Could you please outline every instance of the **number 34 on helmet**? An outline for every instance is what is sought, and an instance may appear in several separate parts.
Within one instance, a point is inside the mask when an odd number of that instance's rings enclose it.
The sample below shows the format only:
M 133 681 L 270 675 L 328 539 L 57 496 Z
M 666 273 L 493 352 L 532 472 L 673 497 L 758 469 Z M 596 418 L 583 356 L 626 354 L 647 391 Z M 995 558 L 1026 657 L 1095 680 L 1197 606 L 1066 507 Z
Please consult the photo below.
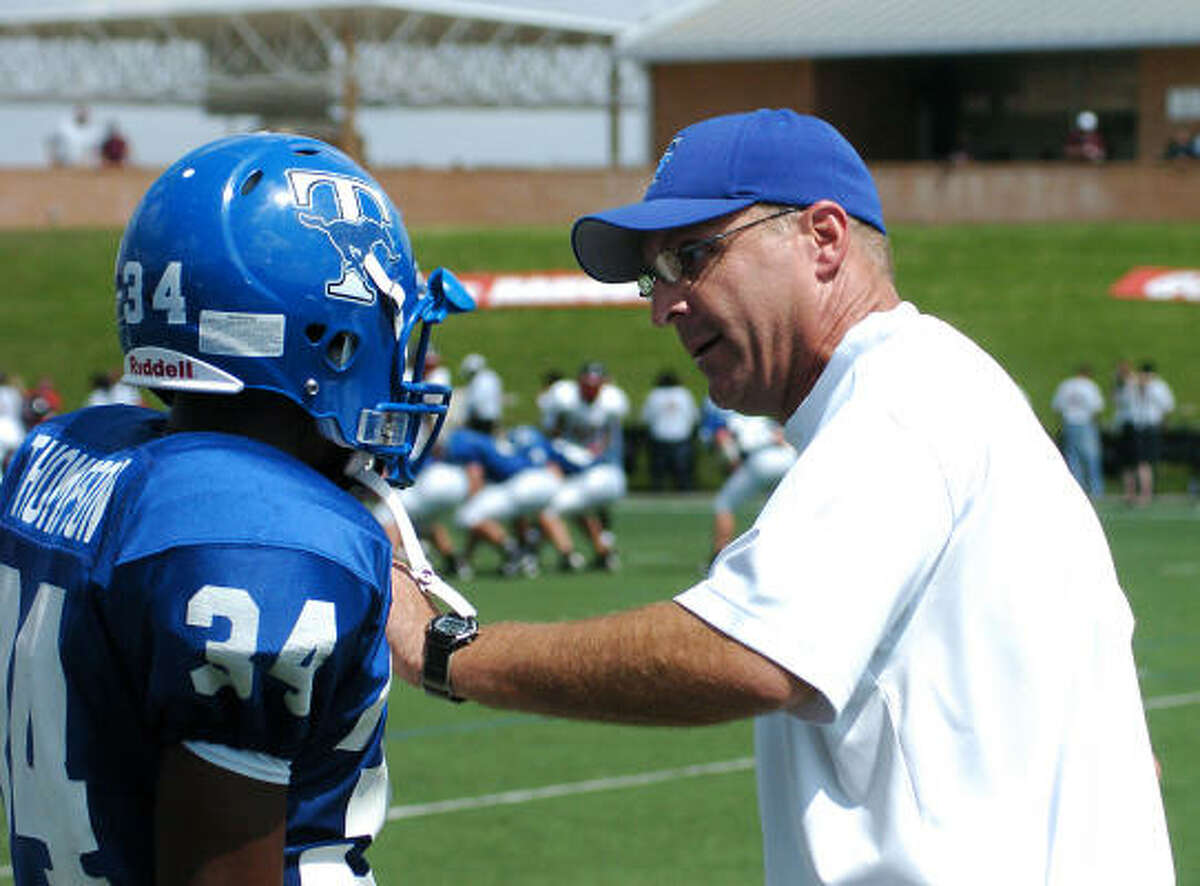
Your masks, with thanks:
M 451 388 L 422 380 L 431 327 L 450 314 L 473 310 L 474 302 L 461 283 L 441 267 L 422 281 L 400 213 L 379 184 L 349 157 L 321 140 L 279 133 L 256 133 L 223 138 L 183 156 L 151 186 L 125 228 L 115 267 L 116 311 L 126 382 L 165 392 L 182 391 L 229 394 L 252 388 L 284 395 L 308 411 L 325 437 L 342 446 L 371 453 L 384 465 L 389 481 L 410 483 L 445 418 Z M 427 418 L 434 432 L 420 433 Z

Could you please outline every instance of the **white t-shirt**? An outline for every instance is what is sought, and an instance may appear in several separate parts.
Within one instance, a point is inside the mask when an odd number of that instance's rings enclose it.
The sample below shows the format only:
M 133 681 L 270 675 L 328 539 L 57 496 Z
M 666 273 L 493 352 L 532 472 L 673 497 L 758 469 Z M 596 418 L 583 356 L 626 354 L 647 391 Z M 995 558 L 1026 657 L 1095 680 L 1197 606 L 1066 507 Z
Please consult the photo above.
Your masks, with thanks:
M 564 437 L 587 448 L 593 455 L 606 462 L 619 465 L 623 457 L 622 423 L 629 411 L 629 400 L 624 391 L 611 382 L 605 382 L 591 402 L 583 400 L 577 383 L 571 388 L 563 388 L 559 422 L 559 426 Z
M 500 419 L 503 409 L 503 386 L 500 377 L 494 370 L 484 367 L 474 374 L 464 390 L 465 406 L 468 419 L 496 422 Z
M 1173 882 L 1171 854 L 1131 649 L 1133 621 L 1095 513 L 1016 386 L 992 359 L 952 328 L 906 304 L 866 318 L 847 334 L 813 389 L 786 425 L 799 456 L 751 529 L 724 550 L 706 579 L 676 598 L 685 608 L 815 687 L 816 697 L 803 711 L 761 716 L 755 725 L 766 883 L 1160 884 Z
M 765 447 L 776 445 L 783 445 L 782 430 L 777 422 L 767 417 L 745 415 L 740 413 L 732 412 L 727 415 L 726 426 L 736 442 L 739 452 L 743 458 Z
M 541 428 L 547 433 L 553 435 L 560 434 L 562 415 L 578 397 L 578 389 L 576 381 L 572 379 L 559 379 L 544 389 L 537 397 L 537 405 L 539 412 Z
M 1087 425 L 1092 423 L 1096 414 L 1104 409 L 1104 400 L 1102 392 L 1096 382 L 1086 376 L 1078 375 L 1067 379 L 1060 383 L 1053 396 L 1051 406 L 1062 418 L 1064 424 Z
M 1135 385 L 1132 394 L 1132 416 L 1134 424 L 1139 427 L 1156 427 L 1162 424 L 1166 415 L 1174 409 L 1175 403 L 1171 388 L 1159 377 L 1153 376 L 1148 379 Z
M 61 120 L 52 136 L 51 148 L 56 163 L 67 166 L 79 166 L 94 165 L 98 158 L 97 152 L 102 138 L 101 130 L 89 121 L 81 122 L 73 115 Z
M 20 390 L 15 385 L 0 384 L 0 417 L 10 418 L 19 423 L 21 422 L 24 402 L 24 398 Z
M 687 388 L 677 385 L 669 386 L 654 387 L 648 394 L 644 402 L 641 417 L 647 428 L 650 440 L 675 443 L 689 439 L 699 419 L 699 413 L 694 396 Z

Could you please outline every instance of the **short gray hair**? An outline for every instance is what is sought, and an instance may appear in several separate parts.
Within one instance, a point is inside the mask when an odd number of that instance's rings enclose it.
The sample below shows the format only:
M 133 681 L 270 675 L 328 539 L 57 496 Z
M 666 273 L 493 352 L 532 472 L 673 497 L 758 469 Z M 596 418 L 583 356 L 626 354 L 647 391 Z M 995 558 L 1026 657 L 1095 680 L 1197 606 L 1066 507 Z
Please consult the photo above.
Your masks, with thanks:
M 890 280 L 894 279 L 894 265 L 890 241 L 887 235 L 873 226 L 856 218 L 850 217 L 850 229 L 856 241 L 862 245 L 864 254 L 870 262 L 876 266 Z
M 894 280 L 894 265 L 890 241 L 886 234 L 869 224 L 855 217 L 849 216 L 849 227 L 855 241 L 861 245 L 863 254 L 871 264 L 875 265 L 889 280 Z M 787 225 L 794 223 L 794 219 L 788 215 L 766 223 L 784 230 Z M 763 207 L 773 211 L 779 211 L 790 207 L 786 204 L 762 203 Z

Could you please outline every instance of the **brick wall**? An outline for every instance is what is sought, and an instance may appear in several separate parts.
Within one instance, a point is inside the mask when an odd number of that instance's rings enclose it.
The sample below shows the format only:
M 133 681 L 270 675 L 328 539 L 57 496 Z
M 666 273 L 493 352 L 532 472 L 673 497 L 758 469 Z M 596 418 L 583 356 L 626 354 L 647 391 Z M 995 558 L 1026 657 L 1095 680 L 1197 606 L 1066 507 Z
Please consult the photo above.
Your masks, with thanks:
M 1067 220 L 1200 220 L 1200 160 L 1174 163 L 1134 163 L 1087 167 L 1058 163 L 980 164 L 951 169 L 935 164 L 878 164 L 874 169 L 887 219 L 893 222 L 912 221 L 938 223 Z M 446 225 L 566 225 L 580 213 L 637 199 L 653 172 L 647 168 L 624 170 L 536 171 L 526 170 L 452 170 L 376 169 L 377 177 L 403 210 L 409 226 Z M 121 227 L 158 170 L 94 170 L 0 169 L 0 228 Z

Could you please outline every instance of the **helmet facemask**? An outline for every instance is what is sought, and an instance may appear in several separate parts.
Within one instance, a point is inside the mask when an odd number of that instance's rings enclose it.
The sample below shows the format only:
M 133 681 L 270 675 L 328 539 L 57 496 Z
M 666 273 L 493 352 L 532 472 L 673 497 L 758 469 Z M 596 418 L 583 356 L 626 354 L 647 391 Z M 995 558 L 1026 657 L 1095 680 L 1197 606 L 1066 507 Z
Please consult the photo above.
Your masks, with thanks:
M 451 386 L 426 381 L 424 375 L 432 328 L 448 315 L 473 309 L 474 303 L 464 286 L 446 268 L 435 269 L 427 282 L 419 284 L 415 308 L 405 317 L 402 298 L 396 298 L 398 286 L 384 276 L 378 264 L 370 257 L 363 263 L 373 282 L 395 308 L 397 343 L 392 371 L 394 399 L 360 411 L 355 447 L 372 453 L 379 461 L 386 479 L 396 485 L 410 485 L 428 456 L 445 420 L 451 397 Z M 410 360 L 407 352 L 415 331 L 417 340 Z

